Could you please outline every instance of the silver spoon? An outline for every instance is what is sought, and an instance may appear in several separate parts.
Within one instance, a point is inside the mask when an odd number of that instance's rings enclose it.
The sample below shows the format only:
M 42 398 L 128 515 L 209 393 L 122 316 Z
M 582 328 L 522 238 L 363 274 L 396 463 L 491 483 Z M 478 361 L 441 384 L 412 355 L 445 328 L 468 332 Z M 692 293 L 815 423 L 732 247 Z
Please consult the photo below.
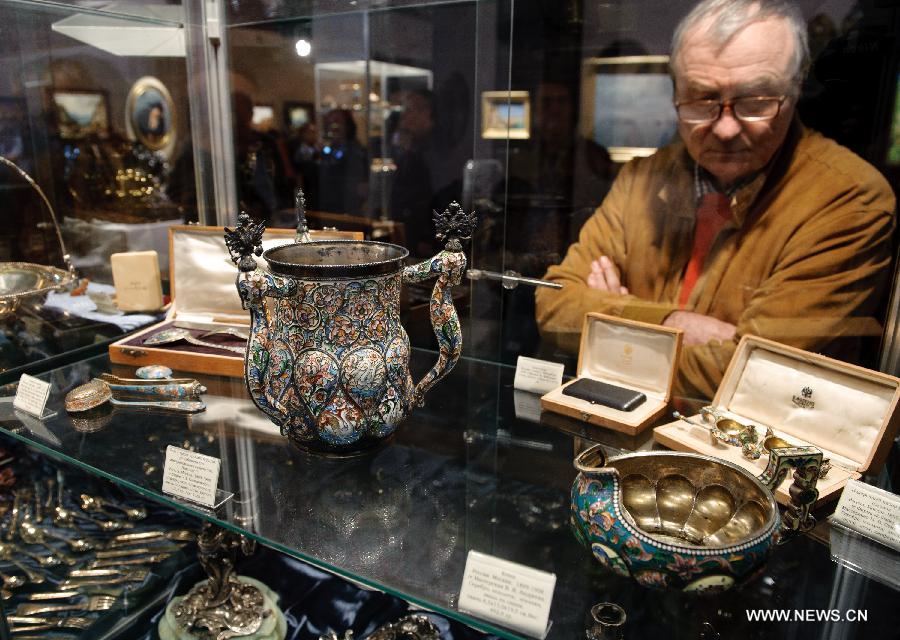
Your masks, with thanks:
M 122 528 L 130 528 L 134 526 L 132 523 L 125 523 L 113 520 L 107 521 L 96 519 L 86 515 L 57 506 L 55 509 L 55 514 L 54 519 L 57 524 L 70 525 L 74 525 L 74 518 L 79 518 L 91 522 L 104 531 L 111 531 L 118 530 Z
M 161 396 L 167 399 L 195 399 L 207 392 L 207 388 L 194 379 L 184 379 L 160 381 L 152 381 L 137 379 L 122 378 L 104 372 L 100 377 L 109 387 L 113 393 L 147 396 Z
M 58 524 L 63 524 L 70 527 L 81 534 L 80 544 L 77 540 L 76 543 L 80 547 L 82 542 L 88 546 L 83 549 L 88 550 L 99 546 L 99 543 L 90 537 L 89 534 L 78 525 L 70 515 L 68 522 L 58 520 L 58 509 L 62 509 L 67 512 L 64 507 L 65 483 L 65 476 L 61 469 L 57 469 L 56 474 L 56 506 L 52 506 L 49 502 L 46 506 L 46 510 L 53 515 L 53 520 Z M 50 535 L 62 539 L 67 539 L 62 536 L 44 531 Z M 82 550 L 74 548 L 77 552 Z
M 147 517 L 147 510 L 144 508 L 123 506 L 109 500 L 106 500 L 86 494 L 80 494 L 81 508 L 86 511 L 95 511 L 109 515 L 112 515 L 104 510 L 104 506 L 111 507 L 123 512 L 129 520 L 141 520 Z
M 41 488 L 42 484 L 38 481 L 34 481 L 34 509 L 35 513 L 34 517 L 37 522 L 41 522 L 43 519 L 42 507 L 43 507 L 41 492 Z
M 14 499 L 9 522 L 7 524 L 6 532 L 4 538 L 7 542 L 11 542 L 14 538 L 19 516 L 21 501 L 21 493 L 17 490 L 14 494 Z
M 180 542 L 191 542 L 196 540 L 197 534 L 189 530 L 173 530 L 169 531 L 145 531 L 133 533 L 126 533 L 118 534 L 110 539 L 105 548 L 109 549 L 118 548 L 126 546 L 166 540 Z
M 47 498 L 44 504 L 44 509 L 48 511 L 52 509 L 53 507 L 55 485 L 56 481 L 53 477 L 49 477 L 46 479 L 47 489 Z
M 222 327 L 205 332 L 199 337 L 204 338 L 216 335 L 228 335 L 245 341 L 249 339 L 249 331 L 243 330 L 233 327 Z
M 48 536 L 66 543 L 74 551 L 80 553 L 86 552 L 91 550 L 98 546 L 97 542 L 87 537 L 79 538 L 71 538 L 61 535 L 49 530 L 41 528 L 40 529 L 44 536 Z
M 30 544 L 38 544 L 43 546 L 49 550 L 58 560 L 70 565 L 76 564 L 77 560 L 73 557 L 55 548 L 47 543 L 44 534 L 43 530 L 37 527 L 29 521 L 24 521 L 20 528 L 20 536 L 25 543 Z
M 11 575 L 0 572 L 0 579 L 3 583 L 3 587 L 6 589 L 15 589 L 26 584 L 26 579 L 18 575 Z M 3 600 L 8 598 L 4 595 Z
M 68 412 L 76 413 L 91 410 L 107 402 L 116 407 L 129 408 L 145 408 L 160 409 L 184 413 L 196 413 L 206 409 L 205 402 L 188 400 L 154 401 L 122 401 L 114 398 L 109 387 L 103 380 L 94 379 L 89 382 L 73 389 L 65 396 L 65 407 Z
M 687 423 L 705 430 L 709 430 L 711 426 L 700 423 L 685 416 L 677 411 L 673 411 L 672 416 L 679 420 L 683 421 Z
M 10 557 L 15 553 L 19 553 L 35 560 L 39 565 L 48 567 L 60 565 L 62 561 L 54 556 L 42 556 L 21 548 L 17 545 L 3 542 L 5 543 L 0 543 L 0 558 Z
M 195 345 L 225 350 L 245 355 L 245 348 L 241 347 L 220 344 L 204 341 L 194 337 L 187 329 L 173 328 L 169 328 L 156 333 L 143 341 L 144 345 L 151 346 L 162 345 L 182 341 L 182 340 Z
M 14 550 L 11 545 L 4 545 L 0 551 L 0 558 L 13 564 L 23 572 L 29 581 L 35 584 L 40 584 L 45 581 L 45 577 L 41 574 L 34 571 L 14 558 L 12 556 Z

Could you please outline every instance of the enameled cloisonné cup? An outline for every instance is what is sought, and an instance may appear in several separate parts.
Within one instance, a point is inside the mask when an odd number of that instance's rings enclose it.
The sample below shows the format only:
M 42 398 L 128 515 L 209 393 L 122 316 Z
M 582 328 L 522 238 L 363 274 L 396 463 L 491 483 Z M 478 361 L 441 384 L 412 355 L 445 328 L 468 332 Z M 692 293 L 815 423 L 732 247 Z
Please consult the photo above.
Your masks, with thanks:
M 309 451 L 353 456 L 391 436 L 415 406 L 422 406 L 426 392 L 454 367 L 462 348 L 460 327 L 450 288 L 461 280 L 467 262 L 458 239 L 471 236 L 475 219 L 454 203 L 435 221 L 440 223 L 438 238 L 447 240 L 446 248 L 431 259 L 406 267 L 407 250 L 397 245 L 371 241 L 337 240 L 300 242 L 273 248 L 262 254 L 269 270 L 258 269 L 250 253 L 260 254 L 263 227 L 242 215 L 235 230 L 226 230 L 226 243 L 241 271 L 236 284 L 244 307 L 251 312 L 251 329 L 245 363 L 246 382 L 254 403 L 274 421 L 296 446 Z M 430 317 L 439 348 L 438 361 L 418 384 L 414 384 L 409 371 L 410 342 L 400 320 L 400 293 L 403 282 L 419 282 L 436 278 L 430 302 Z

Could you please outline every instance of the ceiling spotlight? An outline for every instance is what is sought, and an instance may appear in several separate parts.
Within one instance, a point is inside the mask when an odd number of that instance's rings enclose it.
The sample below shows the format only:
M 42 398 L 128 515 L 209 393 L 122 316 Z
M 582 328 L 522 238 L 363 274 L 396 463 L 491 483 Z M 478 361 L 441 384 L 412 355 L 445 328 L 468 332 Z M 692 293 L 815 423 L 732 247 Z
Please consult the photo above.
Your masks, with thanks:
M 308 40 L 301 38 L 296 41 L 295 45 L 295 49 L 298 56 L 302 57 L 306 57 L 310 55 L 312 47 L 310 42 Z

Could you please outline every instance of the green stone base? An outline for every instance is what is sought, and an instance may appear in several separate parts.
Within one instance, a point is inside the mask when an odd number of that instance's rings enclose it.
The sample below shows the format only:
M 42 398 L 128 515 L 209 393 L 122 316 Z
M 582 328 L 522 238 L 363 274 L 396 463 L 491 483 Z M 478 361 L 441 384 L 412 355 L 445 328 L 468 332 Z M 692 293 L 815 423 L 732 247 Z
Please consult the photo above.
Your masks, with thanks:
M 256 587 L 262 592 L 264 600 L 264 607 L 272 612 L 263 621 L 259 630 L 255 633 L 245 636 L 237 636 L 243 640 L 284 640 L 287 632 L 287 626 L 285 618 L 278 605 L 279 596 L 260 581 L 244 576 L 238 576 L 239 581 Z M 165 614 L 158 626 L 160 640 L 197 640 L 197 636 L 185 631 L 178 626 L 173 611 L 178 602 L 182 600 L 182 595 L 171 600 L 166 608 Z M 205 580 L 194 586 L 204 585 Z

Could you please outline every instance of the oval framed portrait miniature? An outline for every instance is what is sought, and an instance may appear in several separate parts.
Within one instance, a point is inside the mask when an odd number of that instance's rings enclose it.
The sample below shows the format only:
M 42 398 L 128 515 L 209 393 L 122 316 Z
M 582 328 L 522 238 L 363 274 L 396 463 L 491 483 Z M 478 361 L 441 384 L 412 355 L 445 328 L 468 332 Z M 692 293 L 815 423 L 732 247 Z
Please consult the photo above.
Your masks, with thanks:
M 136 81 L 130 90 L 126 103 L 126 120 L 135 138 L 146 147 L 154 151 L 159 151 L 173 147 L 176 133 L 176 126 L 174 105 L 171 95 L 163 83 L 155 77 L 145 76 Z

